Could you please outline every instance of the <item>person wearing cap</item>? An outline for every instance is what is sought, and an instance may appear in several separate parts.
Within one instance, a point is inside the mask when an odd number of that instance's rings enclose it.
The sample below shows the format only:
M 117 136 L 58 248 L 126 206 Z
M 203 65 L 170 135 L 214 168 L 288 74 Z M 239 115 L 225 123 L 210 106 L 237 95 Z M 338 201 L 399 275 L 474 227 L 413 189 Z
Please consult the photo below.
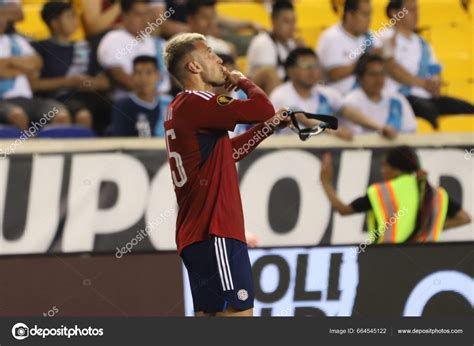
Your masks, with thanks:
M 421 167 L 417 155 L 413 149 L 407 146 L 399 146 L 389 150 L 382 165 L 381 170 L 384 181 L 370 185 L 365 196 L 355 199 L 351 204 L 345 204 L 337 195 L 332 183 L 333 175 L 331 157 L 327 153 L 323 159 L 320 178 L 324 190 L 333 208 L 342 215 L 349 215 L 362 212 L 367 212 L 367 222 L 371 243 L 437 242 L 442 230 L 461 226 L 470 223 L 471 219 L 468 213 L 462 209 L 460 204 L 450 197 L 445 189 L 441 187 L 433 187 L 428 183 L 427 174 Z

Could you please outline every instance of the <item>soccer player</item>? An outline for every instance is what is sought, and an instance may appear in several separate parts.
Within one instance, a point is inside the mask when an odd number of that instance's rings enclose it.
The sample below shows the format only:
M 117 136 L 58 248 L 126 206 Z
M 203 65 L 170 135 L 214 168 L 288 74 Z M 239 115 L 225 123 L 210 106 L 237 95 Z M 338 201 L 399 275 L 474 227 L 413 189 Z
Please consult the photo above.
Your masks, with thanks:
M 220 58 L 208 47 L 205 36 L 194 33 L 184 33 L 171 39 L 165 49 L 165 63 L 169 72 L 179 83 L 183 89 L 170 104 L 164 124 L 170 168 L 179 207 L 176 229 L 176 238 L 178 250 L 188 271 L 196 316 L 252 316 L 254 295 L 251 269 L 245 237 L 243 213 L 235 163 L 241 160 L 276 129 L 285 127 L 290 123 L 283 110 L 275 114 L 273 107 L 263 91 L 239 72 L 225 69 Z M 225 95 L 214 95 L 214 88 L 224 85 L 230 89 L 241 88 L 248 96 L 248 100 L 237 100 Z M 228 131 L 232 131 L 237 123 L 259 123 L 253 128 L 237 137 L 229 138 Z

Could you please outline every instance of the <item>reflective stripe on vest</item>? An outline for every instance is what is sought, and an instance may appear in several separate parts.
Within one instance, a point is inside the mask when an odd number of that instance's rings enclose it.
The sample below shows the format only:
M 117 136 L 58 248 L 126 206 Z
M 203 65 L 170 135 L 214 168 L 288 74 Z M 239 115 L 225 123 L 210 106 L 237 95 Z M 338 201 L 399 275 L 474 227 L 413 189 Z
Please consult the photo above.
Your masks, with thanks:
M 367 221 L 372 242 L 383 243 L 400 243 L 406 241 L 413 232 L 415 228 L 419 202 L 417 181 L 415 176 L 406 174 L 398 177 L 390 181 L 371 185 L 368 189 L 368 195 L 372 208 L 368 216 Z
M 435 189 L 435 193 L 432 199 L 431 206 L 432 211 L 429 222 L 427 228 L 420 230 L 419 236 L 416 239 L 417 242 L 434 242 L 438 241 L 441 232 L 444 226 L 445 221 L 448 207 L 448 195 L 444 188 L 439 187 Z
M 375 186 L 377 193 L 379 199 L 381 203 L 383 214 L 383 218 L 385 221 L 385 230 L 380 239 L 383 241 L 386 239 L 386 242 L 395 243 L 397 230 L 397 223 L 389 223 L 390 218 L 395 216 L 399 209 L 397 203 L 394 193 L 393 187 L 390 181 L 385 184 L 376 184 Z

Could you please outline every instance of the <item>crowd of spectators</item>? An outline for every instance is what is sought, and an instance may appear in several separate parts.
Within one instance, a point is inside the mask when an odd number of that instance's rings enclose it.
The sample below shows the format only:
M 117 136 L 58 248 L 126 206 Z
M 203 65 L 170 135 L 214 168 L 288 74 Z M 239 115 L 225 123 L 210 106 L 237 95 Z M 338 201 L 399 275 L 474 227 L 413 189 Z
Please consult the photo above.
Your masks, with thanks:
M 23 130 L 47 117 L 47 126 L 58 124 L 89 128 L 100 136 L 137 136 L 142 137 L 163 136 L 163 121 L 167 106 L 179 89 L 165 69 L 162 54 L 167 39 L 180 32 L 196 32 L 205 35 L 209 45 L 229 68 L 236 68 L 237 56 L 247 56 L 248 71 L 243 71 L 267 92 L 276 109 L 283 106 L 314 113 L 338 115 L 341 129 L 330 133 L 344 140 L 351 140 L 354 135 L 376 132 L 387 138 L 394 138 L 399 133 L 414 133 L 417 128 L 416 116 L 425 118 L 437 129 L 440 114 L 474 114 L 474 106 L 467 101 L 441 95 L 441 65 L 436 58 L 434 48 L 417 33 L 419 12 L 417 0 L 387 0 L 387 22 L 395 23 L 381 32 L 369 32 L 373 8 L 369 0 L 330 1 L 341 14 L 341 21 L 324 31 L 311 48 L 296 35 L 298 20 L 293 2 L 277 0 L 267 4 L 272 27 L 268 32 L 258 23 L 233 19 L 217 14 L 215 0 L 93 0 L 47 1 L 41 11 L 41 18 L 49 29 L 50 38 L 36 42 L 16 32 L 14 23 L 23 19 L 21 0 L 0 0 L 0 126 L 10 125 Z M 85 34 L 85 40 L 71 39 L 79 27 Z M 246 94 L 234 93 L 233 98 L 244 98 Z

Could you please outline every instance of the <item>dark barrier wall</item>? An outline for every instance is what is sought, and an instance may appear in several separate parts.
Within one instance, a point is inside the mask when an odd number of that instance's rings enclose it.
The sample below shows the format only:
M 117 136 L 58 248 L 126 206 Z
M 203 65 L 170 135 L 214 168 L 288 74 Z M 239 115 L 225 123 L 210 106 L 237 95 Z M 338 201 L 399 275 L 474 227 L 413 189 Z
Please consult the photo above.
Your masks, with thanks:
M 400 246 L 381 246 L 369 247 L 363 252 L 357 247 L 286 248 L 262 250 L 251 250 L 250 255 L 254 274 L 256 297 L 255 314 L 261 316 L 345 316 L 368 317 L 431 316 L 443 317 L 472 316 L 474 297 L 473 242 L 463 244 L 451 244 Z M 186 302 L 185 306 L 187 315 L 192 315 L 192 302 L 189 293 L 189 288 L 185 281 Z
M 181 266 L 179 257 L 173 253 L 161 253 L 124 256 L 121 260 L 109 255 L 79 255 L 7 257 L 0 259 L 0 316 L 42 316 L 46 317 L 63 316 L 183 316 L 183 291 Z
M 343 316 L 376 317 L 423 316 L 452 317 L 471 316 L 474 302 L 473 243 L 370 247 L 358 254 L 358 247 L 323 247 L 301 248 L 257 249 L 250 251 L 256 290 L 255 315 L 260 316 Z M 56 255 L 3 257 L 0 261 L 0 316 L 180 316 L 194 314 L 186 274 L 177 253 L 163 253 L 126 255 L 119 259 L 111 255 Z
M 356 303 L 353 310 L 353 315 L 360 314 L 364 316 L 398 316 L 403 315 L 416 316 L 420 315 L 429 317 L 434 316 L 443 317 L 466 316 L 472 316 L 474 300 L 474 260 L 473 243 L 462 244 L 428 245 L 422 248 L 418 246 L 400 247 L 374 247 L 364 254 L 359 255 L 359 283 Z
M 152 250 L 171 250 L 175 248 L 175 220 L 177 208 L 165 151 L 157 150 L 56 154 L 14 155 L 0 161 L 0 251 L 0 255 L 55 252 L 59 253 L 105 251 L 117 253 L 118 258 L 124 253 Z M 341 197 L 348 202 L 365 194 L 368 185 L 381 179 L 380 167 L 385 151 L 379 148 L 353 149 L 330 149 L 301 148 L 297 149 L 260 149 L 238 164 L 246 225 L 246 229 L 258 235 L 262 246 L 271 247 L 357 244 L 367 239 L 363 214 L 345 217 L 333 213 L 319 182 L 320 158 L 326 150 L 332 152 L 335 166 L 334 182 Z M 418 153 L 432 183 L 446 187 L 451 196 L 469 210 L 473 207 L 472 195 L 473 187 L 472 172 L 474 159 L 466 155 L 466 148 L 446 146 L 442 148 L 417 148 Z M 442 234 L 441 241 L 468 241 L 472 239 L 472 224 Z

